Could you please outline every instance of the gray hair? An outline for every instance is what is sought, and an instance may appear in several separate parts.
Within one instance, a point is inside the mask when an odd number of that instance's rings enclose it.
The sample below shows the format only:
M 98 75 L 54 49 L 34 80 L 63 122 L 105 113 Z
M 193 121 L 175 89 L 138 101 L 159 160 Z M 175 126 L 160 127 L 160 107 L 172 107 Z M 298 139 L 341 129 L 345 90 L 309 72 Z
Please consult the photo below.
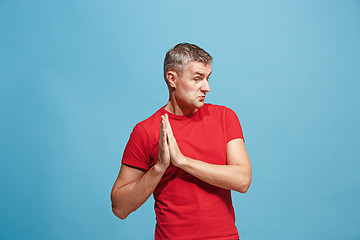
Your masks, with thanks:
M 166 54 L 164 61 L 164 78 L 167 84 L 168 84 L 166 75 L 168 71 L 173 70 L 177 72 L 181 76 L 189 62 L 196 61 L 201 62 L 207 64 L 211 63 L 213 59 L 205 50 L 193 44 L 187 43 L 180 43 L 170 50 Z

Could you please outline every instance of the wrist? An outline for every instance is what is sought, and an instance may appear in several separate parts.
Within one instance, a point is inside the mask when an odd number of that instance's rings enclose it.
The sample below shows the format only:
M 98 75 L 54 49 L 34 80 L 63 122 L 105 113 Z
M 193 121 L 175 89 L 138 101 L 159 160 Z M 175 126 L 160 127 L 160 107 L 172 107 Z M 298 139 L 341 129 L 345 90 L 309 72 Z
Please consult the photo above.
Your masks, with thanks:
M 186 166 L 188 162 L 188 158 L 181 154 L 178 158 L 178 159 L 175 164 L 173 163 L 176 167 L 178 167 L 182 169 L 185 167 L 186 167 Z
M 167 168 L 167 167 L 162 164 L 158 161 L 154 164 L 154 165 L 153 167 L 155 172 L 158 174 L 162 174 L 160 175 L 164 174 Z

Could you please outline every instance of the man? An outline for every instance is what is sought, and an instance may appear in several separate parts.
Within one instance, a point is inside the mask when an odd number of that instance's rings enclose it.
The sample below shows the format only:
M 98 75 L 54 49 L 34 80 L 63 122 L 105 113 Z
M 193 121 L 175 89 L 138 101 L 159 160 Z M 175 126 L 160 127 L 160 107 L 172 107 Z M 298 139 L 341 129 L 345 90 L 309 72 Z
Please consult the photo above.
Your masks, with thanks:
M 167 53 L 164 62 L 164 77 L 169 89 L 169 99 L 167 104 L 150 117 L 135 126 L 125 149 L 120 171 L 111 193 L 113 213 L 121 219 L 125 219 L 130 213 L 140 207 L 149 197 L 153 193 L 155 201 L 156 224 L 155 239 L 181 240 L 192 239 L 216 239 L 231 240 L 239 238 L 235 223 L 235 219 L 230 190 L 234 190 L 245 194 L 251 183 L 251 166 L 245 147 L 241 126 L 235 113 L 226 107 L 204 103 L 206 94 L 210 91 L 209 82 L 212 58 L 207 52 L 195 45 L 186 43 L 177 45 Z

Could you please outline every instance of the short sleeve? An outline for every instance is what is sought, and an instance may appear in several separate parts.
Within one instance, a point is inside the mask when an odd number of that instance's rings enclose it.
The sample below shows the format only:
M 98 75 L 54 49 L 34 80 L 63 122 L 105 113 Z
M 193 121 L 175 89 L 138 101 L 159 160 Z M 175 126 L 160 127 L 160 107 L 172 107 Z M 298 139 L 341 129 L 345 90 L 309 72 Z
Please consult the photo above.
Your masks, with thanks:
M 244 138 L 240 122 L 236 114 L 233 110 L 227 108 L 226 115 L 226 124 L 227 138 L 227 142 L 231 141 L 231 140 L 239 138 L 244 139 Z
M 134 128 L 131 134 L 128 142 L 125 148 L 124 153 L 122 159 L 122 163 L 128 165 L 135 167 L 136 167 L 147 170 L 150 168 L 150 157 L 148 147 L 149 139 L 147 134 L 145 130 L 141 124 L 137 124 Z

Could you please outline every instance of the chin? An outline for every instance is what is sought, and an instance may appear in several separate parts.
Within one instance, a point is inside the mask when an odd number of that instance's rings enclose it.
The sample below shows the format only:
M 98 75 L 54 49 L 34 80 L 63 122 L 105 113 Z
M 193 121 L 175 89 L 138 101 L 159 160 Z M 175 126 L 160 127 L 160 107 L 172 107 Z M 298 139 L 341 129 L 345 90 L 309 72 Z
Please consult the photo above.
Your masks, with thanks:
M 204 104 L 204 101 L 197 101 L 199 102 L 194 102 L 188 105 L 189 108 L 193 109 L 193 111 L 195 111 L 200 108 L 204 106 L 205 102 Z
M 204 106 L 205 102 L 201 101 L 203 102 L 199 102 L 197 105 L 197 108 L 200 108 Z

